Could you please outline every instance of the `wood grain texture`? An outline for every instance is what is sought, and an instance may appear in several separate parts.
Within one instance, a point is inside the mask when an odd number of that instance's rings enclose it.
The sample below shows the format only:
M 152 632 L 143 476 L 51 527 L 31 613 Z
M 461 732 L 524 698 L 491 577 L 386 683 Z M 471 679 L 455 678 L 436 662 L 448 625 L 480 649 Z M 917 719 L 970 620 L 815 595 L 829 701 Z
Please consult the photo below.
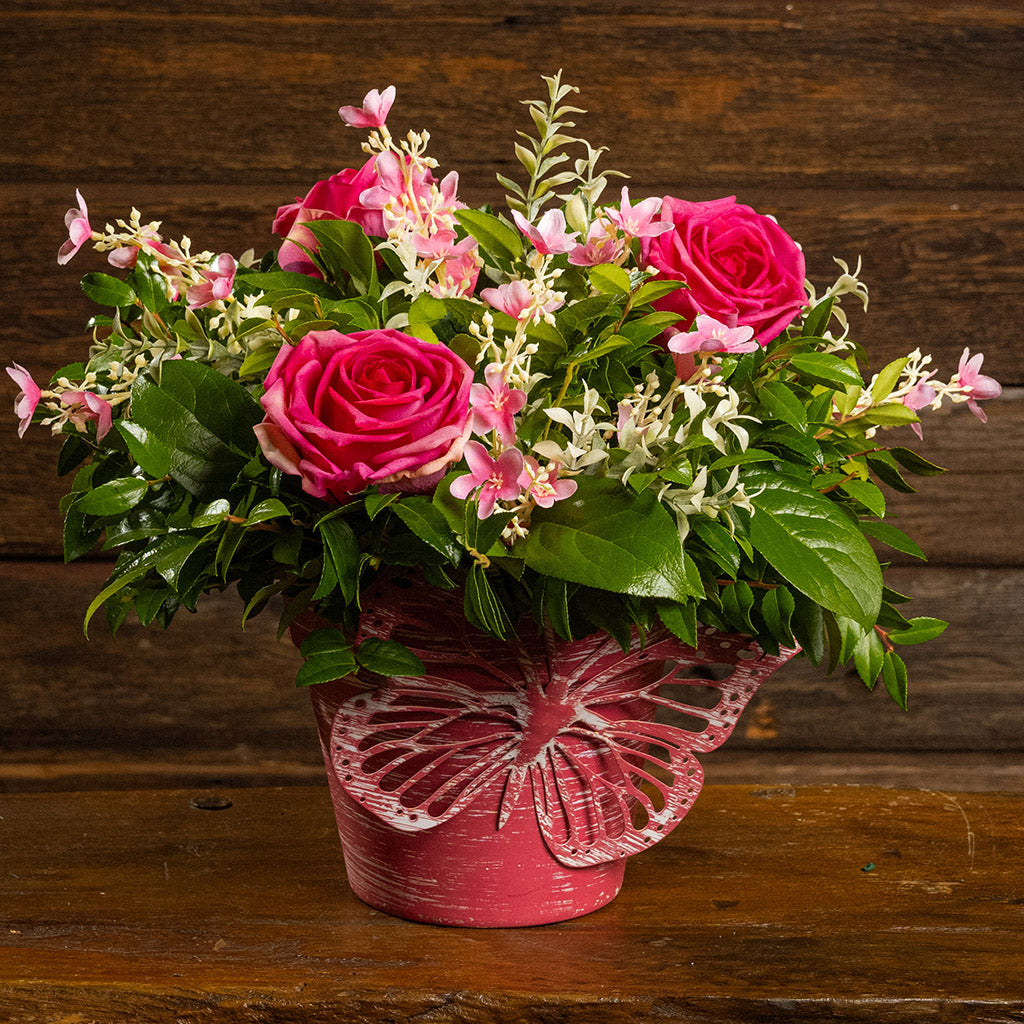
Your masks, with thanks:
M 920 596 L 914 611 L 954 620 L 945 638 L 910 653 L 914 687 L 908 716 L 846 677 L 824 681 L 803 662 L 773 681 L 718 759 L 741 780 L 760 756 L 767 772 L 788 772 L 806 753 L 811 778 L 872 778 L 897 784 L 949 765 L 967 789 L 995 781 L 1020 790 L 1024 681 L 1015 649 L 1022 638 L 1021 452 L 1024 448 L 1024 350 L 1018 342 L 1024 283 L 1024 89 L 1024 10 L 1018 0 L 838 0 L 834 3 L 724 0 L 694 7 L 661 0 L 552 4 L 535 0 L 454 5 L 426 2 L 227 0 L 208 10 L 182 0 L 13 0 L 0 6 L 0 252 L 4 254 L 0 354 L 38 375 L 81 357 L 90 305 L 78 289 L 79 274 L 105 268 L 98 254 L 80 253 L 70 268 L 55 267 L 64 211 L 82 188 L 96 224 L 125 215 L 131 206 L 210 251 L 269 249 L 272 211 L 322 177 L 361 160 L 358 133 L 344 129 L 334 110 L 391 81 L 399 87 L 393 127 L 431 129 L 433 155 L 461 174 L 460 194 L 470 204 L 499 201 L 494 174 L 516 172 L 510 145 L 528 121 L 518 99 L 540 94 L 540 76 L 561 68 L 581 88 L 579 130 L 608 149 L 606 164 L 629 173 L 633 196 L 673 194 L 701 200 L 731 194 L 776 217 L 804 245 L 810 276 L 822 286 L 833 278 L 832 255 L 863 264 L 872 295 L 870 314 L 851 318 L 874 369 L 915 346 L 934 353 L 941 375 L 951 373 L 964 347 L 986 352 L 985 369 L 1008 386 L 984 427 L 963 410 L 926 425 L 920 452 L 951 469 L 944 479 L 922 481 L 917 497 L 891 501 L 931 559 L 928 567 L 900 566 L 898 578 Z M 0 659 L 0 789 L 311 781 L 320 772 L 305 695 L 291 690 L 296 652 L 274 642 L 271 622 L 257 620 L 243 637 L 231 596 L 161 635 L 129 626 L 118 640 L 82 643 L 78 622 L 104 567 L 62 568 L 57 502 L 66 482 L 52 478 L 56 447 L 40 427 L 19 442 L 11 419 L 0 430 Z M 2 374 L 0 402 L 10 405 L 14 389 Z
M 197 810 L 194 791 L 0 796 L 4 843 L 0 850 L 0 1019 L 16 1024 L 64 1019 L 81 1024 L 308 1022 L 313 1020 L 571 1024 L 668 1022 L 863 1021 L 875 1024 L 1017 1020 L 1024 1011 L 1024 955 L 1020 947 L 1024 797 L 850 787 L 815 788 L 711 787 L 670 838 L 629 862 L 624 891 L 608 908 L 574 922 L 530 929 L 480 931 L 413 925 L 371 911 L 348 893 L 329 803 L 324 789 L 238 790 L 217 793 L 224 810 Z

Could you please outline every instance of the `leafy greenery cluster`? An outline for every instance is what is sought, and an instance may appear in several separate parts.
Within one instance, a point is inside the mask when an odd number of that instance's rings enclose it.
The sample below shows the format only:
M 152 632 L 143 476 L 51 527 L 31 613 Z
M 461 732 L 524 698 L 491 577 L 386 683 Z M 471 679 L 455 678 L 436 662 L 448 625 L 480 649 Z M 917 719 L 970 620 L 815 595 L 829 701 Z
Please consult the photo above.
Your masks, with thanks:
M 901 614 L 906 597 L 886 588 L 872 542 L 921 558 L 917 544 L 886 520 L 885 489 L 912 491 L 907 475 L 942 472 L 906 447 L 879 445 L 874 431 L 917 419 L 904 404 L 884 402 L 903 369 L 899 360 L 876 375 L 866 407 L 858 351 L 835 353 L 826 333 L 834 302 L 822 301 L 763 350 L 721 358 L 721 379 L 740 396 L 750 443 L 722 455 L 693 418 L 684 443 L 652 471 L 635 473 L 623 484 L 612 471 L 626 455 L 609 435 L 606 462 L 577 477 L 574 497 L 533 511 L 527 535 L 510 544 L 502 538 L 511 513 L 478 519 L 475 503 L 451 496 L 452 471 L 431 495 L 364 492 L 339 507 L 312 498 L 263 458 L 252 427 L 264 417 L 258 401 L 264 376 L 279 348 L 316 329 L 367 330 L 405 316 L 409 334 L 447 344 L 474 365 L 481 346 L 479 302 L 381 293 L 390 270 L 358 226 L 341 220 L 315 223 L 323 281 L 277 269 L 272 255 L 235 277 L 235 299 L 251 296 L 256 313 L 225 332 L 216 309 L 189 310 L 169 299 L 145 253 L 125 280 L 102 274 L 86 275 L 85 292 L 113 312 L 95 319 L 90 369 L 127 361 L 141 347 L 159 353 L 132 385 L 129 415 L 120 417 L 103 441 L 73 431 L 65 438 L 58 469 L 74 478 L 63 504 L 65 557 L 70 561 L 100 547 L 117 555 L 110 578 L 87 610 L 86 623 L 101 609 L 115 630 L 133 608 L 141 623 L 167 626 L 181 607 L 194 611 L 202 595 L 234 586 L 243 601 L 243 623 L 278 597 L 282 632 L 307 607 L 343 628 L 314 633 L 303 647 L 302 685 L 363 669 L 386 674 L 416 672 L 416 658 L 396 644 L 369 641 L 354 647 L 361 589 L 378 571 L 414 571 L 430 586 L 462 590 L 466 621 L 498 637 L 508 636 L 525 615 L 567 639 L 603 629 L 626 647 L 635 626 L 643 632 L 660 622 L 690 644 L 700 623 L 749 635 L 769 650 L 798 644 L 816 664 L 852 664 L 870 687 L 880 678 L 897 703 L 906 705 L 906 668 L 895 648 L 935 637 L 945 623 Z M 675 372 L 657 337 L 675 317 L 651 306 L 673 286 L 613 266 L 565 267 L 559 283 L 569 299 L 552 317 L 528 327 L 535 372 L 560 385 L 562 408 L 578 409 L 586 385 L 607 396 L 622 395 L 655 378 L 668 389 Z M 690 486 L 704 469 L 710 490 L 725 486 L 737 467 L 752 504 L 721 517 L 693 515 L 683 544 L 675 519 L 658 498 L 659 487 Z M 465 209 L 459 222 L 477 241 L 488 265 L 513 273 L 526 258 L 522 237 L 502 216 Z M 552 428 L 540 406 L 517 426 L 526 449 Z M 492 310 L 495 337 L 512 336 L 517 325 L 509 316 Z M 62 368 L 54 379 L 83 373 L 79 366 Z M 692 414 L 680 405 L 679 424 Z

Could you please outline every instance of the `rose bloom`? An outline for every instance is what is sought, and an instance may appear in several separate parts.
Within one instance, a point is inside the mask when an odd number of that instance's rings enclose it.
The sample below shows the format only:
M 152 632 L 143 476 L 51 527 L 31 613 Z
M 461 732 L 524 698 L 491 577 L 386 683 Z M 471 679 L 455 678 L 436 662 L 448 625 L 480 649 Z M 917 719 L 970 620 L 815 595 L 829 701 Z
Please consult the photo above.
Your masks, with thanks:
M 304 492 L 339 504 L 372 484 L 391 491 L 426 491 L 435 485 L 450 464 L 461 458 L 468 433 L 469 401 L 473 370 L 444 344 L 426 342 L 395 330 L 383 329 L 344 334 L 334 331 L 309 332 L 298 344 L 283 346 L 268 374 L 262 402 L 266 419 L 254 428 L 267 460 L 285 473 L 300 476 Z
M 690 202 L 666 196 L 659 216 L 674 223 L 674 230 L 643 241 L 643 258 L 660 279 L 682 280 L 687 285 L 656 303 L 657 308 L 678 312 L 688 328 L 699 313 L 708 315 L 729 327 L 750 326 L 762 347 L 780 334 L 806 305 L 804 256 L 795 241 L 772 219 L 736 202 L 735 197 L 706 202 Z
M 364 207 L 360 201 L 361 193 L 379 184 L 375 168 L 376 157 L 372 157 L 359 169 L 346 169 L 315 184 L 305 197 L 297 197 L 294 203 L 279 207 L 273 225 L 274 233 L 286 238 L 278 253 L 278 261 L 282 269 L 318 278 L 322 276 L 305 250 L 316 251 L 318 246 L 314 235 L 305 225 L 312 221 L 327 219 L 346 220 L 359 224 L 368 236 L 383 237 L 387 235 L 381 211 Z

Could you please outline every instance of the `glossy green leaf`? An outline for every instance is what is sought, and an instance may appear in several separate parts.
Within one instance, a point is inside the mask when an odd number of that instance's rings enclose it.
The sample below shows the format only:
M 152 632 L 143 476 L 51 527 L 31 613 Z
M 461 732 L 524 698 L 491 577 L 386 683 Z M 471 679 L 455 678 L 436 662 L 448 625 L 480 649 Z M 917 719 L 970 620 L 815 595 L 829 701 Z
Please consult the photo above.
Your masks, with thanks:
M 704 594 L 695 565 L 682 549 L 674 519 L 649 491 L 638 494 L 609 479 L 580 476 L 575 496 L 534 512 L 529 535 L 513 549 L 524 558 L 528 566 L 539 573 L 621 593 L 670 599 L 682 603 Z
M 263 410 L 245 389 L 214 369 L 192 360 L 181 360 L 162 363 L 159 383 L 147 376 L 137 380 L 132 389 L 132 419 L 171 452 L 169 474 L 192 493 L 201 496 L 208 491 L 222 492 L 241 470 L 244 456 L 254 455 L 258 447 L 253 428 L 263 417 Z
M 763 482 L 767 486 L 751 500 L 756 512 L 750 520 L 750 539 L 757 551 L 794 587 L 825 608 L 860 622 L 875 622 L 881 603 L 882 576 L 877 557 L 856 524 L 827 498 L 789 479 L 767 478 L 750 478 L 747 487 L 751 492 Z
M 443 513 L 424 496 L 414 495 L 405 497 L 393 506 L 394 512 L 414 534 L 445 557 L 454 565 L 458 564 L 463 552 L 462 548 L 456 540 Z
M 597 291 L 603 293 L 627 295 L 631 289 L 629 273 L 621 267 L 613 264 L 601 264 L 589 268 L 588 274 L 592 287 Z
M 922 560 L 927 560 L 924 551 L 907 534 L 889 523 L 866 521 L 862 521 L 861 526 L 863 531 L 893 549 Z
M 890 640 L 894 643 L 902 645 L 914 645 L 927 642 L 942 634 L 948 626 L 947 622 L 936 618 L 922 617 L 916 617 L 909 620 L 909 628 L 900 630 L 890 630 L 889 635 Z
M 172 452 L 168 447 L 139 423 L 132 420 L 122 419 L 114 425 L 124 439 L 132 457 L 142 470 L 151 477 L 157 479 L 164 477 L 169 473 L 172 460 Z
M 246 525 L 250 526 L 284 517 L 290 517 L 291 513 L 287 506 L 278 498 L 268 498 L 258 503 L 250 509 L 246 519 Z
M 389 677 L 416 677 L 423 676 L 426 670 L 422 660 L 404 645 L 394 641 L 375 638 L 368 638 L 361 643 L 354 653 L 359 665 L 372 672 Z
M 89 299 L 100 305 L 112 307 L 123 307 L 133 304 L 136 300 L 135 292 L 127 283 L 120 279 L 103 273 L 88 273 L 82 278 L 81 285 L 83 291 Z
M 907 690 L 908 676 L 906 666 L 901 657 L 893 651 L 887 651 L 884 656 L 882 668 L 882 678 L 888 692 L 895 702 L 903 709 L 907 710 Z
M 146 481 L 135 477 L 113 479 L 85 493 L 77 502 L 75 507 L 78 512 L 97 516 L 122 514 L 135 507 L 147 493 L 148 487 Z
M 850 385 L 859 385 L 863 383 L 860 373 L 845 361 L 836 356 L 824 353 L 811 352 L 798 354 L 790 357 L 789 364 L 802 378 L 828 386 L 844 388 Z
M 497 217 L 479 210 L 465 209 L 456 213 L 457 220 L 485 251 L 509 260 L 515 260 L 523 253 L 523 243 L 520 234 L 511 226 Z
M 356 672 L 359 667 L 351 645 L 339 628 L 326 628 L 312 632 L 302 642 L 299 649 L 305 661 L 297 673 L 296 686 L 303 687 L 343 678 Z

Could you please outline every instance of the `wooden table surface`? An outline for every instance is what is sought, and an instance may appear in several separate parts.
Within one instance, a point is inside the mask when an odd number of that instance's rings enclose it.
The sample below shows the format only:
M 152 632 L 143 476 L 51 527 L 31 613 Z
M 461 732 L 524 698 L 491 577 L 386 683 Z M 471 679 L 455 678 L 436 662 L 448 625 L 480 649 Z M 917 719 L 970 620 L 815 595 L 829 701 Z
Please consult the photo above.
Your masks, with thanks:
M 326 787 L 0 795 L 0 1021 L 56 1024 L 274 1022 L 582 1022 L 911 1021 L 1010 1023 L 1024 1020 L 1024 796 L 857 787 L 766 788 L 709 786 L 686 821 L 665 842 L 631 861 L 622 895 L 610 906 L 578 921 L 536 928 L 480 931 L 409 924 L 371 910 L 349 894 Z

